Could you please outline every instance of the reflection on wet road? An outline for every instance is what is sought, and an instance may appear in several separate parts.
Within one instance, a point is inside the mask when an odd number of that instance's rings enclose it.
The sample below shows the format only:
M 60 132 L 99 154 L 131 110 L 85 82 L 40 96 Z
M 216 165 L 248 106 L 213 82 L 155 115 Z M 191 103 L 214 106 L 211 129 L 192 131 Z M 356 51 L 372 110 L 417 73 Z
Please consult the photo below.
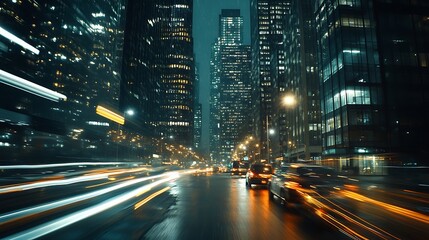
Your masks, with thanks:
M 176 204 L 172 206 L 164 219 L 156 225 L 145 235 L 145 239 L 286 239 L 338 239 L 345 237 L 334 230 L 300 215 L 298 211 L 285 211 L 279 201 L 269 201 L 268 192 L 266 188 L 256 186 L 250 190 L 246 188 L 244 178 L 234 177 L 226 175 L 215 175 L 213 176 L 195 176 L 180 179 L 172 189 L 172 193 L 176 196 L 177 200 Z
M 426 239 L 429 234 L 429 218 L 427 208 L 429 194 L 404 188 L 389 188 L 382 185 L 356 179 L 322 194 L 313 189 L 296 189 L 305 199 L 304 204 L 298 207 L 288 204 L 286 208 L 277 197 L 270 199 L 268 190 L 264 187 L 254 186 L 250 189 L 246 187 L 244 178 L 230 175 L 226 173 L 215 174 L 193 170 L 154 169 L 138 166 L 128 167 L 118 166 L 96 169 L 72 169 L 38 175 L 34 173 L 21 177 L 3 174 L 0 190 L 0 238 L 11 239 L 207 239 L 384 239 Z

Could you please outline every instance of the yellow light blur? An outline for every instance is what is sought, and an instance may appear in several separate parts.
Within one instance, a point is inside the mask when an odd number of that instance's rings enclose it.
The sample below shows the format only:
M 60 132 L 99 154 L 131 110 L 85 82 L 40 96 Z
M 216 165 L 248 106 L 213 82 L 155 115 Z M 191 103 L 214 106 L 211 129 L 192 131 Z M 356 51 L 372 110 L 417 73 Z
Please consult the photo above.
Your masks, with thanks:
M 172 187 L 166 187 L 152 194 L 146 198 L 136 204 L 135 203 L 134 210 L 135 210 L 139 208 L 143 205 L 145 204 L 154 198 L 163 193 L 166 191 L 167 191 Z
M 296 100 L 294 96 L 290 94 L 286 95 L 285 95 L 283 99 L 283 104 L 286 106 L 294 106 L 296 104 Z
M 98 105 L 96 109 L 96 112 L 97 114 L 102 116 L 119 124 L 123 125 L 125 121 L 124 117 L 102 106 Z

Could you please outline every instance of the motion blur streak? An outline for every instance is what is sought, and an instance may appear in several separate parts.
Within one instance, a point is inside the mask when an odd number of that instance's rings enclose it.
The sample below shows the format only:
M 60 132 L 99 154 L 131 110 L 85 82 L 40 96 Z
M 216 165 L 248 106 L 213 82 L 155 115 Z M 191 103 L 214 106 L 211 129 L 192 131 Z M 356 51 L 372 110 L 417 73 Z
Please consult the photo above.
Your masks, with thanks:
M 342 232 L 351 238 L 359 237 L 357 238 L 362 239 L 368 240 L 366 239 L 368 239 L 349 228 L 343 224 L 339 221 L 334 218 L 330 215 L 320 210 L 319 210 L 315 213 L 319 216 L 324 220 L 333 226 L 334 226 Z
M 32 214 L 35 214 L 61 207 L 81 201 L 85 200 L 105 194 L 109 192 L 117 190 L 128 186 L 157 178 L 167 177 L 172 178 L 177 178 L 178 175 L 173 175 L 170 173 L 160 175 L 142 178 L 132 180 L 104 189 L 99 190 L 89 193 L 62 200 L 41 205 L 34 207 L 21 210 L 6 214 L 0 216 L 0 226 L 8 221 L 13 221 Z
M 350 212 L 343 208 L 326 198 L 322 196 L 316 192 L 314 192 L 319 198 L 328 202 L 333 208 L 325 204 L 310 196 L 306 197 L 306 200 L 310 203 L 316 206 L 321 209 L 316 209 L 316 213 L 326 221 L 339 229 L 348 233 L 362 238 L 359 234 L 352 230 L 347 227 L 334 217 L 326 213 L 322 209 L 324 209 L 340 216 L 344 219 L 356 226 L 363 228 L 371 232 L 376 235 L 382 239 L 399 239 L 393 235 L 369 222 Z
M 124 117 L 116 113 L 111 110 L 99 105 L 96 108 L 96 113 L 119 124 L 123 125 L 125 122 L 125 121 Z
M 27 80 L 12 74 L 2 70 L 0 70 L 0 82 L 1 82 L 12 87 L 25 91 L 32 94 L 52 101 L 58 102 L 61 100 L 67 101 L 67 97 L 64 95 Z
M 0 193 L 7 193 L 11 192 L 27 190 L 46 187 L 53 186 L 67 185 L 86 181 L 91 181 L 95 180 L 106 179 L 108 178 L 108 174 L 99 174 L 101 175 L 83 176 L 69 179 L 53 180 L 48 180 L 35 182 L 31 183 L 27 183 L 20 185 L 2 188 L 0 188 Z
M 167 176 L 164 175 L 165 179 L 162 179 L 117 196 L 96 205 L 76 212 L 46 223 L 40 225 L 32 228 L 28 230 L 13 235 L 5 238 L 5 239 L 9 239 L 26 240 L 38 238 L 60 229 L 82 220 L 83 220 L 101 212 L 107 210 L 135 197 L 138 193 L 146 189 L 151 188 L 166 182 L 177 179 L 180 176 L 176 173 L 177 174 L 166 174 Z
M 61 167 L 80 166 L 92 166 L 109 165 L 113 165 L 130 164 L 126 162 L 76 162 L 74 163 L 62 163 L 48 164 L 28 165 L 14 165 L 0 166 L 0 169 L 29 169 L 48 168 Z
M 133 176 L 129 177 L 120 179 L 114 179 L 114 180 L 109 178 L 109 180 L 112 180 L 109 182 L 107 182 L 99 184 L 88 186 L 86 187 L 87 189 L 101 186 L 111 184 L 114 182 L 124 181 L 128 180 L 135 179 L 135 176 Z
M 36 48 L 19 38 L 17 37 L 13 34 L 1 27 L 0 28 L 0 35 L 15 43 L 28 50 L 29 50 L 37 55 L 38 55 L 40 51 Z
M 86 174 L 83 176 L 68 179 L 54 180 L 50 179 L 46 179 L 42 181 L 33 182 L 29 183 L 16 184 L 0 188 L 0 193 L 8 193 L 33 189 L 38 188 L 46 187 L 63 185 L 67 185 L 81 182 L 99 180 L 104 179 L 108 179 L 112 175 L 117 175 L 126 173 L 130 173 L 142 171 L 148 168 L 139 168 L 135 169 L 127 170 L 129 169 L 109 170 L 97 170 L 97 172 L 93 173 Z
M 14 165 L 0 166 L 0 169 L 30 169 L 49 168 L 61 167 L 78 166 L 84 166 L 89 165 L 93 166 L 102 165 L 114 165 L 127 164 L 124 162 L 76 162 L 74 163 L 69 163 L 53 164 L 49 164 L 29 165 Z
M 152 194 L 146 198 L 135 205 L 134 207 L 135 211 L 137 209 L 151 200 L 161 194 L 165 192 L 166 191 L 167 191 L 172 187 L 165 187 L 165 188 L 158 191 Z
M 344 195 L 344 196 L 361 201 L 367 202 L 370 203 L 380 206 L 387 210 L 404 216 L 410 218 L 420 221 L 424 223 L 429 224 L 429 216 L 407 209 L 375 200 L 357 193 L 345 190 L 343 191 Z

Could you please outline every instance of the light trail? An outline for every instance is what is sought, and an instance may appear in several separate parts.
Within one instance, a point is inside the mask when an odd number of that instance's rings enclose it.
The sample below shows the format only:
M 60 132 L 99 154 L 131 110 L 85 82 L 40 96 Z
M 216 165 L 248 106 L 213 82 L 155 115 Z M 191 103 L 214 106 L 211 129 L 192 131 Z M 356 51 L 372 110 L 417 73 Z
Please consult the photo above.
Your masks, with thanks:
M 66 179 L 46 179 L 41 181 L 29 182 L 19 184 L 7 185 L 0 188 L 0 194 L 22 191 L 39 188 L 46 187 L 68 185 L 82 182 L 98 180 L 107 179 L 112 175 L 117 175 L 126 173 L 130 173 L 139 172 L 147 170 L 147 168 L 138 168 L 136 169 L 125 169 L 101 170 L 97 170 L 93 173 L 89 173 L 82 176 Z
M 41 237 L 65 227 L 87 218 L 95 215 L 118 205 L 128 200 L 135 198 L 137 194 L 147 189 L 149 189 L 157 186 L 163 183 L 177 179 L 180 175 L 176 172 L 174 173 L 169 173 L 170 176 L 166 177 L 166 178 L 135 189 L 112 198 L 94 206 L 84 209 L 50 221 L 35 227 L 7 237 L 5 239 L 21 240 L 26 240 L 35 239 Z
M 355 236 L 361 239 L 366 239 L 365 237 L 343 224 L 340 219 L 338 219 L 334 216 L 327 213 L 329 212 L 334 213 L 355 226 L 359 227 L 368 231 L 376 235 L 381 239 L 400 239 L 392 234 L 363 219 L 356 215 L 348 211 L 337 204 L 336 204 L 329 199 L 323 196 L 316 191 L 309 192 L 307 191 L 307 194 L 298 190 L 299 192 L 315 211 L 318 216 L 329 223 L 337 228 L 341 231 Z M 328 202 L 328 204 L 323 203 L 319 200 L 322 200 Z M 309 193 L 317 195 L 316 197 L 312 197 Z
M 128 165 L 133 164 L 135 163 L 125 162 L 76 162 L 72 163 L 68 163 L 54 164 L 49 164 L 29 165 L 6 165 L 0 166 L 0 169 L 30 169 L 49 168 L 63 167 L 78 166 L 84 166 L 89 165 L 93 166 L 108 165 Z
M 167 191 L 172 188 L 170 187 L 165 187 L 165 188 L 158 191 L 152 194 L 143 200 L 139 202 L 136 205 L 135 203 L 134 210 L 135 210 L 139 208 L 143 205 L 145 204 L 154 198 Z M 139 193 L 140 196 L 143 193 Z
M 62 207 L 67 205 L 82 201 L 102 195 L 116 190 L 146 181 L 151 180 L 158 178 L 167 177 L 172 176 L 172 174 L 179 174 L 177 173 L 165 173 L 165 174 L 130 180 L 126 182 L 121 183 L 111 187 L 84 194 L 62 200 L 40 205 L 35 207 L 32 207 L 10 213 L 5 214 L 0 216 L 0 226 L 5 223 L 11 221 L 34 214 L 36 214 L 47 211 Z
M 29 50 L 37 55 L 41 52 L 36 48 L 29 44 L 23 40 L 19 38 L 5 29 L 1 27 L 0 28 L 0 35 L 15 43 L 28 50 Z
M 404 208 L 373 199 L 351 191 L 344 190 L 343 193 L 344 196 L 360 201 L 365 202 L 379 206 L 391 212 L 416 220 L 424 223 L 429 224 L 429 216 Z

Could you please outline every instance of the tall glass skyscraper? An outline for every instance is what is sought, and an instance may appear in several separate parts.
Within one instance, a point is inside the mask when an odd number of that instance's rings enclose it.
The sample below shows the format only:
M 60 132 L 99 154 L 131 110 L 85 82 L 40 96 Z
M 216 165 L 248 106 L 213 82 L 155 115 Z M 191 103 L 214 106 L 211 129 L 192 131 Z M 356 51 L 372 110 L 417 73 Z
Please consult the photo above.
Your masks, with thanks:
M 172 139 L 176 143 L 192 148 L 194 135 L 194 61 L 192 31 L 192 0 L 174 0 L 152 1 L 130 1 L 129 11 L 132 15 L 127 23 L 130 30 L 126 36 L 127 42 L 127 61 L 124 65 L 128 70 L 124 70 L 124 74 L 129 76 L 124 77 L 124 93 L 131 104 L 137 104 L 139 113 L 149 129 L 156 129 L 156 136 Z M 128 104 L 124 103 L 123 108 Z
M 262 144 L 263 142 L 262 156 L 267 159 L 269 151 L 267 149 L 268 146 L 267 141 L 271 141 L 271 148 L 276 149 L 273 154 L 277 156 L 281 154 L 283 146 L 286 140 L 286 131 L 283 124 L 278 124 L 285 121 L 285 115 L 279 112 L 280 107 L 275 99 L 285 91 L 284 79 L 285 65 L 284 59 L 285 55 L 284 40 L 286 18 L 290 11 L 290 0 L 251 0 L 251 31 L 252 53 L 252 74 L 251 72 L 252 83 L 255 87 L 252 94 L 253 115 L 255 116 L 253 130 Z M 276 129 L 276 135 L 271 137 L 267 134 L 268 129 Z
M 212 138 L 210 149 L 211 159 L 216 162 L 225 161 L 229 161 L 236 146 L 241 139 L 251 131 L 249 127 L 251 120 L 248 115 L 251 105 L 250 59 L 250 46 L 243 45 L 243 20 L 239 10 L 231 9 L 223 9 L 219 19 L 220 27 L 219 38 L 212 48 L 211 71 L 210 128 L 210 134 Z
M 381 173 L 383 162 L 378 154 L 386 152 L 387 138 L 383 105 L 384 99 L 382 88 L 382 80 L 380 69 L 379 54 L 373 5 L 371 0 L 354 1 L 350 0 L 341 0 L 339 1 L 317 1 L 316 9 L 317 38 L 319 46 L 319 69 L 321 85 L 321 99 L 323 131 L 323 153 L 326 164 L 330 159 L 332 165 L 341 170 L 366 171 L 371 168 L 373 173 Z
M 321 120 L 319 80 L 317 61 L 317 49 L 316 32 L 313 5 L 311 0 L 291 0 L 290 13 L 286 18 L 285 36 L 284 40 L 285 54 L 285 75 L 280 86 L 284 86 L 285 92 L 294 96 L 296 103 L 292 106 L 286 106 L 281 103 L 284 96 L 280 95 L 276 98 L 280 107 L 280 114 L 285 114 L 285 121 L 279 125 L 286 128 L 286 138 L 284 138 L 282 146 L 286 149 L 286 160 L 292 162 L 299 160 L 297 159 L 310 160 L 321 160 L 322 148 L 321 132 L 322 128 Z

